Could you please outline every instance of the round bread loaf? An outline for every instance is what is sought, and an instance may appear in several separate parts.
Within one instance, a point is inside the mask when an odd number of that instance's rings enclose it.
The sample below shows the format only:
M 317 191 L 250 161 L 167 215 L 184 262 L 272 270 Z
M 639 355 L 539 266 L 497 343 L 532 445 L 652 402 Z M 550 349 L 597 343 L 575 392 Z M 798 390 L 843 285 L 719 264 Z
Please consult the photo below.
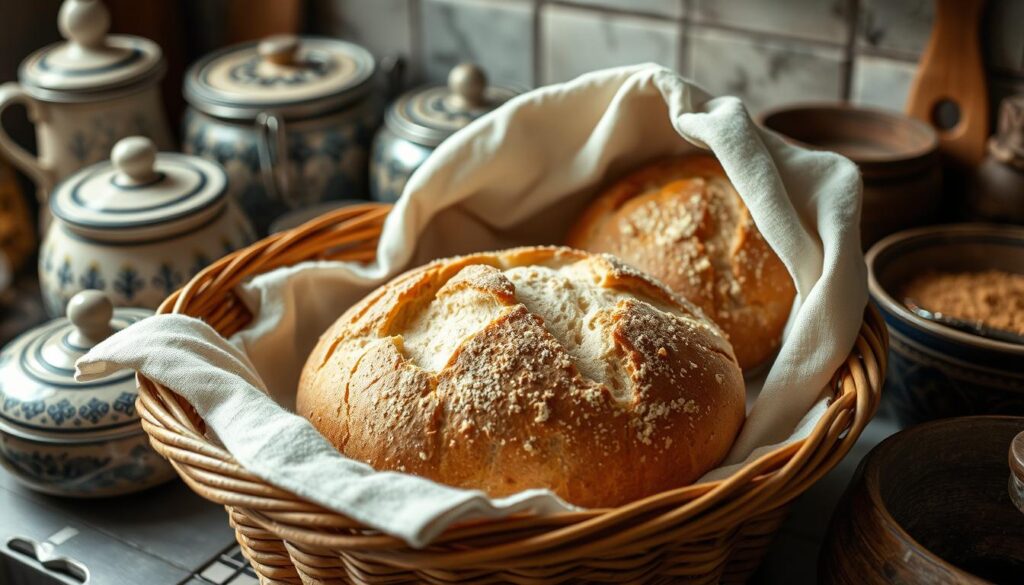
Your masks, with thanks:
M 724 331 L 732 343 L 739 365 L 746 370 L 767 360 L 779 346 L 783 330 L 792 307 L 795 289 L 788 271 L 762 237 L 743 202 L 715 158 L 707 155 L 686 155 L 655 162 L 623 178 L 596 199 L 570 232 L 567 245 L 591 252 L 611 254 L 660 280 L 680 295 L 702 308 Z
M 496 498 L 530 488 L 548 488 L 573 504 L 588 507 L 614 506 L 695 481 L 724 458 L 744 420 L 744 382 L 727 339 L 699 310 L 648 277 L 610 257 L 563 248 L 531 247 L 440 260 L 398 276 L 349 309 L 322 337 L 303 368 L 296 409 L 348 457 L 366 462 L 378 470 L 401 470 L 455 486 L 481 489 Z

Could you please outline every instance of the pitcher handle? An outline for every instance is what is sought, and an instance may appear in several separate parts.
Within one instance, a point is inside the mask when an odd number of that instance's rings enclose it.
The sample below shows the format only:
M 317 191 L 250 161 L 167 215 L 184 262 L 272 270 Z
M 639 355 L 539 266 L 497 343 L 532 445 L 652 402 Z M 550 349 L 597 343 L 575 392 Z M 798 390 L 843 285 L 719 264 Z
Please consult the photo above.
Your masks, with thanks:
M 292 202 L 288 199 L 289 193 L 289 179 L 288 175 L 289 167 L 286 133 L 284 119 L 272 113 L 262 112 L 256 117 L 257 129 L 257 151 L 264 184 L 272 198 L 279 200 L 292 207 Z
M 11 138 L 2 124 L 2 114 L 10 106 L 18 104 L 24 105 L 27 111 L 29 120 L 34 124 L 38 123 L 43 113 L 43 105 L 26 93 L 17 82 L 8 82 L 0 85 L 0 149 L 11 161 L 16 166 L 32 179 L 37 184 L 37 192 L 44 197 L 53 189 L 53 177 L 51 171 L 45 168 L 38 159 Z

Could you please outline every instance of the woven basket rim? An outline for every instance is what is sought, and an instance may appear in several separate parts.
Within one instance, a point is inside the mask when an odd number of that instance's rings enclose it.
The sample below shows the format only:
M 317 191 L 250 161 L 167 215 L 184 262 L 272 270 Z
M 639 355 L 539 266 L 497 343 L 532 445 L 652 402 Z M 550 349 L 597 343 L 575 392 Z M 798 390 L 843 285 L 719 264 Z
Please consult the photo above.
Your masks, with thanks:
M 833 397 L 820 420 L 806 438 L 781 446 L 747 463 L 725 478 L 666 491 L 616 508 L 592 509 L 541 516 L 525 515 L 467 523 L 447 528 L 427 549 L 415 550 L 402 540 L 370 530 L 358 522 L 271 485 L 244 469 L 226 450 L 204 437 L 205 426 L 191 407 L 174 392 L 139 374 L 138 408 L 153 448 L 166 458 L 194 491 L 289 543 L 327 550 L 357 550 L 367 559 L 397 567 L 439 570 L 496 567 L 536 567 L 563 562 L 580 554 L 595 555 L 614 549 L 646 550 L 669 538 L 699 539 L 724 532 L 756 515 L 780 509 L 833 467 L 847 453 L 877 409 L 885 370 L 888 336 L 878 310 L 868 304 L 858 337 L 846 360 L 830 380 Z M 340 208 L 294 229 L 267 237 L 212 264 L 164 301 L 157 313 L 181 313 L 204 319 L 226 338 L 243 326 L 250 316 L 233 292 L 236 285 L 249 276 L 308 259 L 372 260 L 389 205 L 371 203 Z

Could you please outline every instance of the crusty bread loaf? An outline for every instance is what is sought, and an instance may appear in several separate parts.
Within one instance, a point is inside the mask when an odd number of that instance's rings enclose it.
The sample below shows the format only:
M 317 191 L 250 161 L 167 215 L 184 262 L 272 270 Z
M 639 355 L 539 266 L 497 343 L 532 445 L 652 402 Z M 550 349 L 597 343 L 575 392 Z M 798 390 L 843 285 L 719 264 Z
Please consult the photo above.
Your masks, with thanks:
M 341 452 L 381 470 L 402 470 L 456 486 L 481 489 L 495 497 L 531 488 L 549 488 L 571 503 L 588 507 L 613 506 L 690 483 L 717 464 L 728 451 L 744 419 L 744 384 L 731 348 L 721 331 L 693 306 L 645 276 L 610 257 L 561 248 L 522 248 L 437 261 L 399 276 L 349 309 L 322 337 L 303 368 L 296 406 Z
M 703 309 L 727 334 L 742 368 L 747 369 L 766 361 L 778 347 L 796 293 L 790 275 L 755 226 L 749 212 L 716 159 L 706 155 L 687 155 L 663 160 L 644 167 L 617 182 L 596 199 L 571 230 L 567 245 L 591 252 L 611 254 L 664 282 L 667 286 Z

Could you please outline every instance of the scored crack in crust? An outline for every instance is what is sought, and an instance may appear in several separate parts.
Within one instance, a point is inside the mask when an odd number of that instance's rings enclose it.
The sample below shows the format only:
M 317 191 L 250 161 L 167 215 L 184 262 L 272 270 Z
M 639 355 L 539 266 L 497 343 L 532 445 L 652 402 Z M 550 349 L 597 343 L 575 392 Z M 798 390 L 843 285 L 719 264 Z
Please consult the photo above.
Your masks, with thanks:
M 571 231 L 567 241 L 569 246 L 597 253 L 609 253 L 650 274 L 698 306 L 722 328 L 731 341 L 741 368 L 749 369 L 767 360 L 776 351 L 796 293 L 789 273 L 754 224 L 749 211 L 714 157 L 705 155 L 686 155 L 665 159 L 645 166 L 614 184 L 593 202 Z
M 744 420 L 744 385 L 732 348 L 719 329 L 694 306 L 655 281 L 608 255 L 593 255 L 566 248 L 532 247 L 440 260 L 401 275 L 353 306 L 322 336 L 302 372 L 296 407 L 344 454 L 381 470 L 405 471 L 459 487 L 478 488 L 496 497 L 531 488 L 549 488 L 569 502 L 586 507 L 613 506 L 691 483 L 723 459 Z

